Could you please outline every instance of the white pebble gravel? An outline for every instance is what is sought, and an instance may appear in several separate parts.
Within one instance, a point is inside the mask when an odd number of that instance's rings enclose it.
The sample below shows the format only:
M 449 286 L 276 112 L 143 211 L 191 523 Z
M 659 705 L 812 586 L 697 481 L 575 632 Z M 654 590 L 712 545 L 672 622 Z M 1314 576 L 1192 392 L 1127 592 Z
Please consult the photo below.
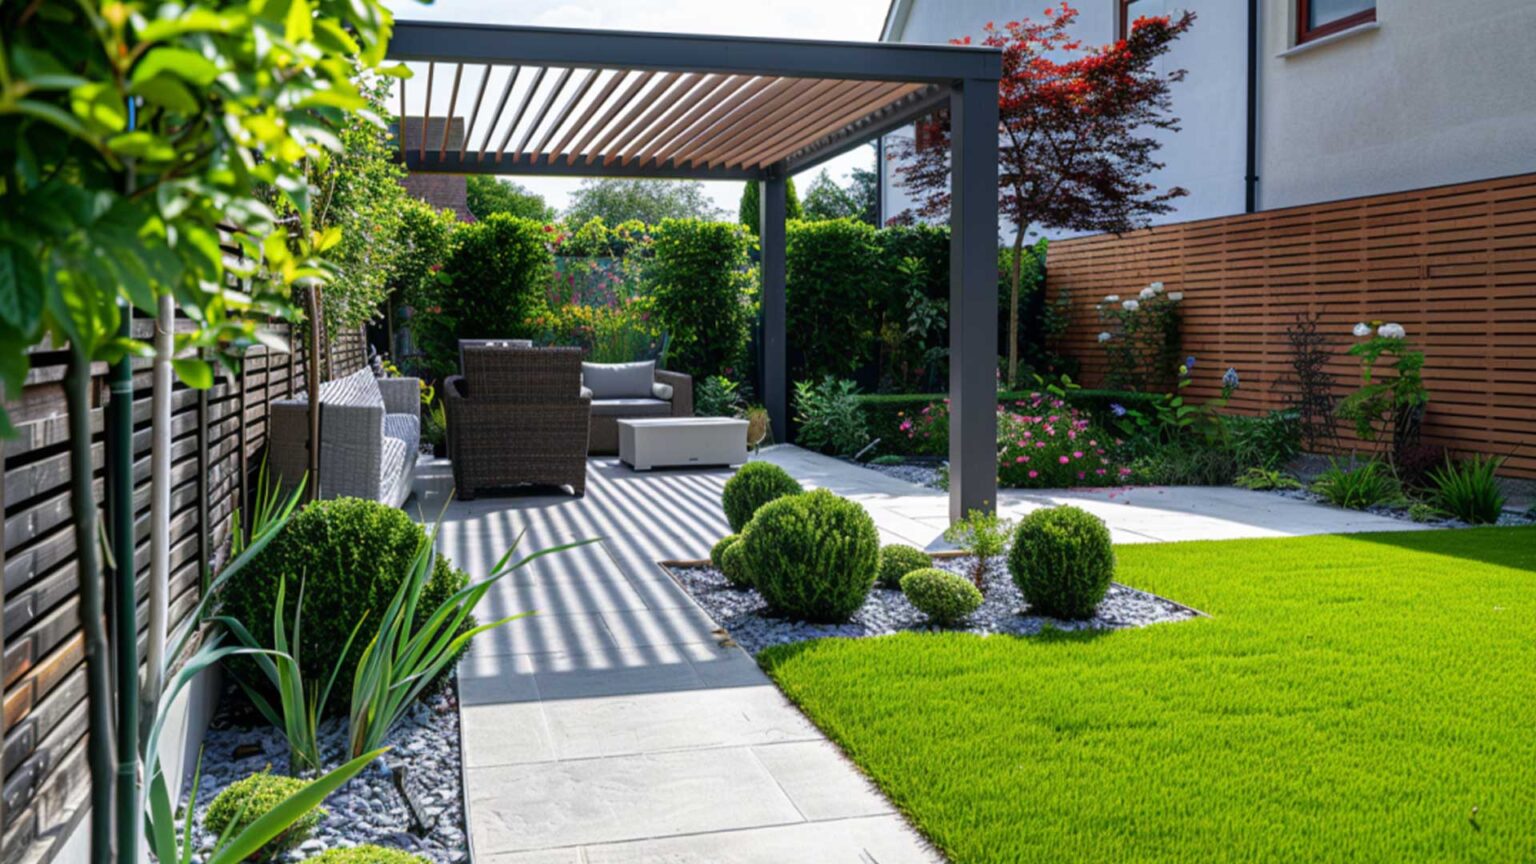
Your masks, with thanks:
M 456 702 L 451 689 L 413 705 L 385 741 L 392 750 L 330 796 L 322 806 L 327 811 L 309 840 L 285 856 L 286 861 L 299 862 L 330 848 L 373 844 L 405 850 L 440 864 L 458 864 L 469 861 L 462 796 L 459 719 Z M 202 829 L 202 820 L 211 801 L 225 786 L 270 766 L 271 773 L 286 773 L 289 751 L 283 734 L 271 725 L 246 726 L 221 715 L 207 733 L 204 743 L 201 783 L 197 803 L 197 858 L 200 862 L 212 850 L 216 837 Z M 403 764 L 406 769 L 406 785 L 418 809 L 433 827 L 423 838 L 412 834 L 406 806 L 395 787 L 390 765 Z M 346 741 L 346 726 L 343 717 L 321 722 L 322 753 L 331 761 L 327 768 L 340 764 Z M 190 777 L 185 792 L 190 794 Z
M 706 566 L 673 568 L 674 577 L 736 642 L 753 654 L 769 646 L 828 637 L 858 638 L 907 631 L 939 631 L 899 591 L 875 587 L 863 607 L 845 624 L 815 624 L 768 616 L 765 600 L 754 590 L 733 589 L 718 570 Z M 1194 618 L 1199 613 L 1178 603 L 1126 586 L 1113 583 L 1093 618 L 1081 621 L 1066 621 L 1028 613 L 1027 606 L 1000 559 L 991 566 L 985 578 L 984 604 L 964 623 L 948 630 L 988 635 L 993 634 L 1032 635 L 1049 626 L 1064 630 L 1127 628 Z M 935 560 L 937 566 L 969 577 L 974 558 L 960 557 Z

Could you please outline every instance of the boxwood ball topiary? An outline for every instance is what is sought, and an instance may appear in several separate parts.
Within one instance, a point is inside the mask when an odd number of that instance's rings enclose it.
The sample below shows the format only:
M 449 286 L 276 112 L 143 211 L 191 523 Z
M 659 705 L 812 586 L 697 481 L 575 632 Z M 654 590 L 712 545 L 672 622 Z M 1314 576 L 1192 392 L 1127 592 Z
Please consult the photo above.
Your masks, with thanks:
M 368 844 L 353 847 L 329 849 L 309 858 L 304 859 L 305 864 L 432 864 L 429 858 L 397 849 Z
M 360 618 L 365 620 L 345 659 L 331 693 L 328 714 L 346 711 L 355 666 L 391 599 L 407 575 L 425 530 L 402 511 L 368 500 L 342 498 L 311 503 L 298 512 L 277 536 L 224 589 L 224 613 L 240 620 L 263 645 L 273 645 L 272 616 L 281 579 L 287 578 L 285 621 L 291 639 L 301 577 L 303 581 L 302 641 L 299 658 L 304 680 L 319 686 L 328 680 L 338 655 Z M 417 607 L 416 624 L 423 624 L 439 605 L 468 584 L 468 576 L 439 554 Z M 230 667 L 252 686 L 267 687 L 267 680 L 247 658 L 236 657 Z M 461 624 L 460 633 L 469 630 L 474 624 L 472 617 Z M 445 681 L 455 665 L 450 661 L 442 675 Z
M 875 578 L 879 554 L 878 535 L 873 521 L 863 507 L 823 489 L 773 500 L 758 511 L 740 543 L 753 583 L 773 612 L 808 622 L 845 622 L 866 600 Z
M 743 589 L 752 587 L 752 579 L 746 560 L 744 543 L 738 539 L 725 549 L 722 555 L 721 571 L 725 576 L 729 584 L 736 588 Z
M 799 483 L 780 467 L 766 462 L 749 462 L 737 471 L 725 484 L 723 495 L 723 504 L 728 522 L 733 532 L 740 533 L 764 504 L 787 495 L 797 494 L 803 491 Z
M 939 568 L 927 567 L 911 571 L 901 578 L 900 587 L 907 599 L 934 623 L 944 627 L 962 621 L 982 605 L 984 597 L 979 590 L 969 579 Z
M 1102 520 L 1076 507 L 1062 506 L 1034 511 L 1018 524 L 1008 559 L 1008 567 L 1013 579 L 1033 612 L 1063 619 L 1090 618 L 1107 591 L 1114 574 L 1115 560 L 1109 532 Z
M 722 555 L 726 548 L 739 539 L 740 535 L 733 533 L 724 537 L 713 546 L 710 552 L 709 559 L 712 566 L 718 570 L 722 570 Z
M 932 561 L 928 555 L 915 547 L 903 544 L 890 544 L 880 550 L 878 582 L 883 588 L 900 589 L 902 577 L 915 570 L 932 567 Z
M 309 781 L 277 775 L 262 771 L 248 776 L 227 786 L 211 801 L 203 821 L 203 828 L 216 836 L 233 837 L 286 799 L 309 785 Z M 324 809 L 314 808 L 262 847 L 250 860 L 269 861 L 277 859 L 306 840 L 325 813 Z

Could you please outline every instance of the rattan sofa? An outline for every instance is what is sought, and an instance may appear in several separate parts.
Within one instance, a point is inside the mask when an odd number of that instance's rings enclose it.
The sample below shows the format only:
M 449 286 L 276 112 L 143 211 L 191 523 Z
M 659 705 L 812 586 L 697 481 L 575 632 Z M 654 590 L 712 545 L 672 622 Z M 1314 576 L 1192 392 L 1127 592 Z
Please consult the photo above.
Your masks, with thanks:
M 616 454 L 619 449 L 618 419 L 653 417 L 689 417 L 693 415 L 692 379 L 687 374 L 656 369 L 653 362 L 640 363 L 616 364 L 583 363 L 582 388 L 591 395 L 591 419 L 588 448 L 592 454 Z
M 581 391 L 581 348 L 541 348 L 464 345 L 463 350 L 463 374 L 448 378 L 445 385 L 449 453 L 458 497 L 470 501 L 484 492 L 527 484 L 569 486 L 577 496 L 585 495 L 586 463 L 591 399 Z
M 409 496 L 419 448 L 421 390 L 418 378 L 376 378 L 372 370 L 366 367 L 349 376 L 320 384 L 320 459 L 319 498 L 355 497 L 378 501 L 397 507 Z M 269 417 L 269 467 L 284 489 L 292 489 L 308 472 L 308 397 L 295 398 L 273 401 Z

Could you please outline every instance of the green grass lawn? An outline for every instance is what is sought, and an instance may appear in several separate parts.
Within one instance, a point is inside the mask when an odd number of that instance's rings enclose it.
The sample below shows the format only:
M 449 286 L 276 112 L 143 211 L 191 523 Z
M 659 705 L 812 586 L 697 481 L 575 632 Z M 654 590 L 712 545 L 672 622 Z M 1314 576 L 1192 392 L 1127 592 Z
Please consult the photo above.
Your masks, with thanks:
M 955 863 L 1031 861 L 1536 861 L 1536 527 L 1118 547 L 1118 580 L 1193 605 L 1213 617 L 1104 634 L 1053 634 L 1027 639 L 949 634 L 824 641 L 770 649 L 760 659 L 780 685 L 853 758 Z

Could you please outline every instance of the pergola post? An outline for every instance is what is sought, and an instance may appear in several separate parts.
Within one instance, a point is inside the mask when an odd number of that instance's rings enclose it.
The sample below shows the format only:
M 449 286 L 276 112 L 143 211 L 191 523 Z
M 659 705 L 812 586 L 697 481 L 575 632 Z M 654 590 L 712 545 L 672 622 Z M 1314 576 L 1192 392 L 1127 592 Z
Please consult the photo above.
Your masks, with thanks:
M 966 79 L 952 91 L 949 102 L 951 118 L 950 378 L 949 475 L 950 519 L 962 519 L 972 510 L 992 511 L 996 504 L 997 476 L 996 437 L 998 178 L 997 154 L 999 127 L 996 80 Z
M 759 242 L 762 293 L 760 299 L 762 324 L 761 337 L 761 377 L 763 390 L 761 397 L 770 417 L 773 441 L 781 443 L 788 439 L 788 398 L 786 344 L 786 179 L 780 175 L 760 181 Z

